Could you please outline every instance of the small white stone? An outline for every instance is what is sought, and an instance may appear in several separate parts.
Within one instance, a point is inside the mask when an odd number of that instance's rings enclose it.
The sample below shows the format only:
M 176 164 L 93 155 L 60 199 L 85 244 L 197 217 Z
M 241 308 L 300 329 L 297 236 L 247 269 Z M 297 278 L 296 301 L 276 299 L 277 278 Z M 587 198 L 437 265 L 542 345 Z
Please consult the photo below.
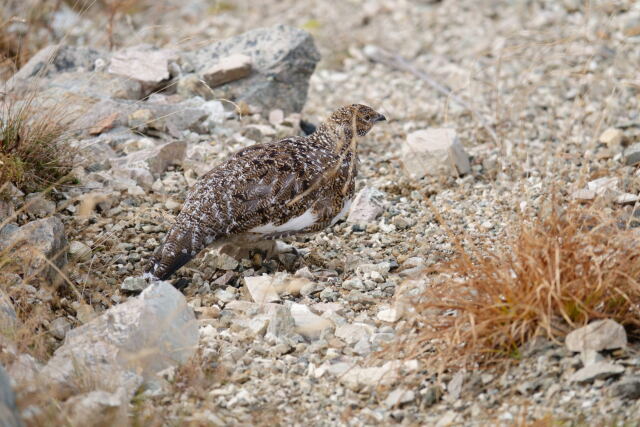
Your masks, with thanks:
M 253 300 L 257 303 L 267 303 L 281 301 L 278 293 L 273 285 L 273 278 L 267 275 L 260 276 L 244 277 L 246 287 Z
M 616 128 L 608 128 L 600 135 L 599 140 L 600 142 L 605 144 L 609 146 L 616 146 L 621 144 L 623 136 L 623 132 Z
M 413 401 L 415 398 L 415 394 L 412 390 L 408 390 L 403 388 L 399 388 L 392 391 L 387 397 L 384 402 L 385 406 L 390 407 L 394 407 Z
M 399 320 L 400 316 L 398 312 L 399 311 L 394 308 L 384 308 L 377 313 L 377 318 L 382 321 L 392 323 L 396 322 Z
M 429 128 L 431 129 L 420 130 L 410 133 L 402 147 L 401 154 L 403 164 L 406 172 L 412 179 L 419 179 L 427 175 L 435 176 L 440 175 L 452 175 L 456 176 L 469 173 L 471 169 L 468 155 L 459 141 L 455 130 L 447 128 Z

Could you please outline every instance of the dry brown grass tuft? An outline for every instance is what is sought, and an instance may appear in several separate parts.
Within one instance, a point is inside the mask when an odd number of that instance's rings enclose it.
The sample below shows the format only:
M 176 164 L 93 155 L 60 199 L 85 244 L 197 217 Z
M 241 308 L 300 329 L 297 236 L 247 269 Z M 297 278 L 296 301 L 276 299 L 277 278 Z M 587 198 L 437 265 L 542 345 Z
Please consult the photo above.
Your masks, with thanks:
M 32 104 L 32 98 L 17 102 L 10 99 L 7 95 L 4 100 L 0 100 L 0 190 L 6 183 L 10 182 L 26 192 L 31 192 L 41 190 L 60 182 L 69 173 L 73 166 L 74 152 L 68 143 L 70 119 L 61 106 L 44 109 L 40 108 L 36 109 Z
M 504 249 L 490 249 L 483 253 L 475 249 L 464 249 L 460 238 L 454 238 L 460 255 L 448 264 L 436 266 L 430 273 L 436 283 L 427 288 L 416 304 L 415 334 L 407 342 L 405 349 L 410 355 L 425 358 L 441 368 L 488 365 L 519 357 L 521 346 L 533 337 L 541 335 L 556 340 L 561 340 L 568 331 L 596 319 L 611 318 L 626 326 L 629 331 L 637 330 L 640 325 L 640 243 L 637 233 L 615 218 L 602 214 L 605 210 L 571 205 L 565 208 L 554 207 L 548 215 L 520 225 Z

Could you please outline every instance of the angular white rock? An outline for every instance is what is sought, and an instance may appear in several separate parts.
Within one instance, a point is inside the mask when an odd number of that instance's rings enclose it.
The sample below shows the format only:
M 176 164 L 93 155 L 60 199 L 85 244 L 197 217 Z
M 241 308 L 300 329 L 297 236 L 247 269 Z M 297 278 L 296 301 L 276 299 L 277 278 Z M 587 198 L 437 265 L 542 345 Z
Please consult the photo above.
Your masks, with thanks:
M 601 134 L 599 138 L 599 142 L 603 143 L 609 146 L 615 146 L 620 145 L 624 136 L 622 130 L 615 128 L 608 128 Z
M 399 380 L 401 374 L 408 372 L 412 372 L 418 370 L 418 362 L 410 360 L 405 362 L 397 361 L 390 361 L 379 367 L 355 367 L 346 371 L 339 377 L 339 381 L 346 386 L 353 390 L 359 390 L 364 387 L 376 387 L 380 385 L 389 385 Z
M 598 351 L 622 348 L 626 347 L 627 343 L 627 337 L 623 326 L 610 319 L 606 319 L 593 322 L 581 328 L 574 330 L 566 336 L 565 343 L 566 347 L 571 351 L 576 352 L 583 352 L 587 350 L 593 350 Z
M 253 276 L 244 278 L 245 284 L 253 301 L 260 304 L 281 301 L 278 293 L 273 285 L 273 278 L 267 275 L 263 275 L 261 276 Z
M 373 221 L 384 212 L 384 193 L 372 187 L 365 187 L 357 194 L 350 208 L 349 214 L 346 222 L 358 224 L 365 224 Z
M 308 339 L 313 340 L 320 338 L 322 332 L 333 327 L 333 322 L 314 313 L 305 304 L 292 303 L 290 306 L 290 313 L 294 320 L 296 332 Z
M 139 45 L 123 49 L 117 52 L 112 56 L 108 70 L 109 73 L 120 75 L 139 81 L 147 90 L 155 89 L 161 82 L 170 79 L 169 62 L 178 58 L 174 50 L 162 49 L 156 49 L 148 45 Z
M 471 169 L 468 155 L 459 141 L 455 129 L 445 128 L 431 128 L 424 130 L 418 130 L 408 135 L 406 140 L 402 147 L 401 153 L 402 161 L 406 172 L 412 179 L 419 179 L 427 175 L 451 175 L 456 176 L 469 173 Z
M 377 318 L 382 321 L 387 322 L 393 323 L 398 321 L 401 316 L 400 315 L 400 311 L 393 307 L 389 307 L 391 308 L 384 308 L 380 310 L 377 314 Z
M 384 402 L 385 406 L 390 407 L 395 407 L 399 405 L 413 401 L 415 398 L 415 394 L 412 390 L 408 390 L 403 388 L 399 388 L 393 390 L 387 397 Z
M 375 327 L 364 323 L 354 323 L 350 324 L 347 324 L 337 327 L 335 331 L 335 336 L 342 339 L 349 344 L 355 344 L 363 338 L 369 339 L 369 338 L 375 331 Z

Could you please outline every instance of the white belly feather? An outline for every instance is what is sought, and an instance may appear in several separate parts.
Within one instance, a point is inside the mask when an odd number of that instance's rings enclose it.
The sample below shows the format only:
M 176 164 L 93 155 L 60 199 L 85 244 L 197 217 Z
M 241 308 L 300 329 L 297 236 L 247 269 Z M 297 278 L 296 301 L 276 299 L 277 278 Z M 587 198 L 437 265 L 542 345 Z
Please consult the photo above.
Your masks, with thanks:
M 317 217 L 310 208 L 301 215 L 290 219 L 286 223 L 276 226 L 271 222 L 267 224 L 255 227 L 248 231 L 254 233 L 267 234 L 289 232 L 302 230 L 311 226 L 316 223 Z

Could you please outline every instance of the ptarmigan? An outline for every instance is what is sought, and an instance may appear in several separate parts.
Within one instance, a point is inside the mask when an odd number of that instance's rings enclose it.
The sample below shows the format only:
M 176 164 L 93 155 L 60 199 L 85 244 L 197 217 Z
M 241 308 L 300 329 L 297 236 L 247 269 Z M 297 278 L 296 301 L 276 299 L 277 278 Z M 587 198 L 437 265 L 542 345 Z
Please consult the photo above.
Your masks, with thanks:
M 291 137 L 269 143 L 253 145 L 237 152 L 224 162 L 201 177 L 188 195 L 181 211 L 163 243 L 155 252 L 148 269 L 149 275 L 162 280 L 166 279 L 206 247 L 213 244 L 255 241 L 285 237 L 293 234 L 319 231 L 334 224 L 348 212 L 353 197 L 357 172 L 357 137 L 365 136 L 375 123 L 387 119 L 366 105 L 354 104 L 338 109 L 308 137 Z

